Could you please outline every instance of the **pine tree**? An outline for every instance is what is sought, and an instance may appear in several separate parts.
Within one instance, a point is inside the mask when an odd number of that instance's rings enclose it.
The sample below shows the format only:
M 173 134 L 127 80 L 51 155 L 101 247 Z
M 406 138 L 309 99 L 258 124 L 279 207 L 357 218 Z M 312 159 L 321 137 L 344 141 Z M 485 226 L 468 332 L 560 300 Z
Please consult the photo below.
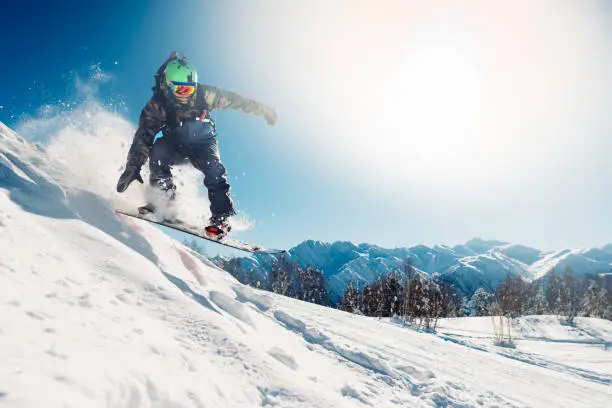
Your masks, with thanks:
M 384 298 L 383 281 L 380 276 L 377 280 L 365 286 L 364 285 L 363 300 L 363 310 L 365 315 L 370 316 L 382 317 L 384 308 Z
M 547 281 L 546 295 L 546 299 L 548 307 L 548 311 L 556 315 L 559 311 L 560 305 L 560 299 L 561 285 L 556 272 L 554 268 L 549 273 Z
M 467 298 L 463 296 L 459 293 L 457 293 L 455 297 L 455 302 L 456 317 L 463 317 L 467 315 L 468 313 L 468 309 L 467 305 L 468 303 Z
M 340 310 L 352 313 L 360 314 L 362 313 L 361 296 L 357 284 L 353 282 L 349 282 L 339 306 Z
M 478 288 L 471 298 L 468 304 L 468 308 L 470 312 L 470 316 L 485 316 L 489 314 L 489 308 L 494 299 L 494 295 L 488 292 L 482 288 Z
M 376 312 L 376 308 L 377 300 L 376 302 L 375 292 L 371 284 L 366 284 L 363 289 L 363 313 L 367 316 L 374 316 Z
M 539 281 L 532 284 L 531 287 L 532 288 L 531 293 L 532 298 L 530 303 L 529 314 L 533 314 L 540 315 L 545 314 L 547 310 L 547 303 L 544 288 L 543 282 Z
M 273 263 L 270 274 L 270 282 L 269 286 L 273 292 L 282 295 L 289 296 L 291 281 L 290 277 L 295 269 L 293 265 L 283 256 L 281 255 L 278 260 Z
M 404 302 L 402 309 L 402 314 L 407 322 L 412 322 L 417 318 L 421 318 L 423 315 L 422 304 L 423 306 L 424 288 L 422 279 L 419 274 L 415 273 L 408 276 L 407 279 L 404 292 L 405 293 Z
M 581 289 L 580 284 L 576 278 L 573 271 L 570 267 L 566 267 L 560 287 L 560 297 L 559 295 L 561 309 L 566 317 L 566 323 L 572 324 L 575 318 L 579 313 L 581 305 Z
M 612 320 L 612 275 L 608 274 L 609 275 L 602 275 L 597 277 L 597 279 L 601 288 L 602 294 L 604 298 L 601 317 L 605 319 Z
M 296 282 L 297 286 L 295 297 L 301 300 L 322 305 L 327 305 L 329 304 L 327 289 L 327 284 L 323 273 L 320 269 L 308 266 L 304 269 L 297 266 L 297 278 Z
M 463 298 L 460 293 L 458 293 L 454 285 L 447 281 L 441 276 L 439 279 L 439 285 L 441 293 L 442 301 L 442 317 L 457 317 L 462 306 L 462 302 Z
M 585 296 L 583 300 L 583 307 L 585 312 L 585 316 L 600 317 L 604 317 L 606 306 L 606 296 L 607 298 L 606 288 L 601 288 L 598 280 L 594 279 L 589 282 L 587 288 Z
M 328 289 L 327 280 L 324 273 L 322 269 L 316 268 L 314 270 L 314 274 L 313 278 L 315 282 L 317 290 L 316 295 L 316 299 L 314 303 L 321 305 L 329 306 L 329 294 Z
M 401 313 L 401 306 L 403 302 L 404 294 L 401 279 L 399 275 L 394 273 L 386 276 L 383 281 L 383 290 L 381 302 L 382 304 L 382 317 L 392 317 Z

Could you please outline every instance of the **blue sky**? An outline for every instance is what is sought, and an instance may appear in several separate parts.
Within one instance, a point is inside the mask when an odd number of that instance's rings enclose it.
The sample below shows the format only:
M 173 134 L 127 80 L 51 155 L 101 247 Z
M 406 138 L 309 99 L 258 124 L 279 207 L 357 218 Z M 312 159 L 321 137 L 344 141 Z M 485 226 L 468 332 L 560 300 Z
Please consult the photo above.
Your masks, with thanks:
M 279 125 L 269 128 L 263 119 L 236 112 L 215 112 L 222 158 L 227 167 L 238 208 L 256 222 L 256 227 L 238 237 L 271 246 L 290 247 L 305 239 L 346 240 L 392 246 L 419 244 L 458 244 L 476 236 L 523 243 L 545 249 L 602 245 L 611 241 L 612 171 L 609 162 L 612 128 L 607 110 L 612 94 L 611 13 L 603 0 L 571 3 L 518 1 L 508 6 L 475 0 L 459 7 L 445 1 L 419 2 L 389 1 L 375 7 L 369 1 L 306 2 L 187 1 L 19 2 L 4 5 L 0 20 L 3 87 L 0 96 L 0 120 L 12 127 L 45 104 L 57 105 L 68 100 L 75 79 L 96 64 L 111 78 L 100 87 L 98 98 L 121 103 L 119 112 L 134 124 L 149 96 L 154 72 L 172 50 L 183 51 L 199 69 L 201 82 L 232 90 L 277 108 Z

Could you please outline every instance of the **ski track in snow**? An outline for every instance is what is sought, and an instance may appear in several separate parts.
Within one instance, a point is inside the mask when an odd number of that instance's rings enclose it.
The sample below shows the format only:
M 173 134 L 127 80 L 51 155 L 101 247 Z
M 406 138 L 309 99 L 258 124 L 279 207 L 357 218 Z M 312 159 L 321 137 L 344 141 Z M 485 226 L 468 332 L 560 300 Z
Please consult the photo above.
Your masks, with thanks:
M 612 323 L 595 319 L 578 319 L 576 327 L 562 327 L 551 317 L 525 317 L 517 330 L 517 348 L 509 349 L 492 345 L 490 321 L 474 319 L 443 319 L 437 333 L 422 332 L 390 321 L 354 315 L 287 298 L 241 285 L 231 276 L 145 222 L 118 218 L 108 201 L 83 186 L 61 184 L 69 172 L 59 164 L 45 159 L 44 148 L 32 146 L 0 123 L 0 285 L 0 405 L 8 407 L 244 407 L 263 406 L 292 407 L 543 407 L 604 407 L 612 399 L 612 359 L 609 348 Z
M 459 338 L 455 335 L 451 334 L 439 334 L 440 338 L 466 347 L 485 352 L 495 352 L 501 356 L 523 362 L 529 364 L 561 372 L 574 374 L 585 379 L 605 384 L 612 384 L 612 376 L 599 373 L 592 371 L 571 366 L 546 359 L 534 354 L 522 352 L 518 350 L 503 350 L 503 348 L 498 348 L 504 351 L 496 351 L 487 345 L 480 344 L 472 341 Z M 603 345 L 599 342 L 579 342 L 579 343 L 586 344 Z M 568 342 L 565 340 L 553 341 L 551 342 Z M 493 337 L 491 337 L 489 344 L 493 344 Z M 537 340 L 550 342 L 550 340 L 537 339 Z M 575 341 L 569 341 L 575 344 Z M 603 344 L 606 348 L 608 346 Z

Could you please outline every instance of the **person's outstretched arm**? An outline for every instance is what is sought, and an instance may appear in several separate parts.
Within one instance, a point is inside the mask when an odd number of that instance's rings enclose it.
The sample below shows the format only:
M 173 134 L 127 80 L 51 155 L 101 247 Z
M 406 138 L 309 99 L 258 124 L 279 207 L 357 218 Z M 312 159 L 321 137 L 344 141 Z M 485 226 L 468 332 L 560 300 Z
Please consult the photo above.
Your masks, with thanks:
M 214 87 L 206 85 L 198 85 L 202 89 L 205 101 L 210 110 L 223 109 L 227 109 L 238 110 L 247 113 L 262 116 L 264 117 L 269 125 L 275 125 L 277 118 L 276 112 L 271 108 L 254 100 L 244 97 L 234 92 L 224 90 Z

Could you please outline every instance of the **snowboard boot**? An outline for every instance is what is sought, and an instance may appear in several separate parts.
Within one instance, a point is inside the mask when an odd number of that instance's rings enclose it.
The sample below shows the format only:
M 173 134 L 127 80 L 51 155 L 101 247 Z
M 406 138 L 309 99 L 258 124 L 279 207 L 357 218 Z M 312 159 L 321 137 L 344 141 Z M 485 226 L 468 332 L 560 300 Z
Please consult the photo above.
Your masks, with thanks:
M 230 232 L 231 228 L 228 221 L 228 217 L 222 216 L 212 216 L 209 221 L 209 225 L 205 227 L 205 231 L 207 236 L 211 238 L 220 239 L 224 237 Z
M 160 211 L 176 199 L 176 188 L 171 181 L 164 180 L 160 180 L 153 184 L 155 187 L 157 192 L 157 196 L 154 195 L 148 198 L 150 201 L 154 201 L 155 203 L 151 202 L 143 206 L 137 208 L 140 215 L 154 214 L 158 211 L 157 205 L 161 205 Z

